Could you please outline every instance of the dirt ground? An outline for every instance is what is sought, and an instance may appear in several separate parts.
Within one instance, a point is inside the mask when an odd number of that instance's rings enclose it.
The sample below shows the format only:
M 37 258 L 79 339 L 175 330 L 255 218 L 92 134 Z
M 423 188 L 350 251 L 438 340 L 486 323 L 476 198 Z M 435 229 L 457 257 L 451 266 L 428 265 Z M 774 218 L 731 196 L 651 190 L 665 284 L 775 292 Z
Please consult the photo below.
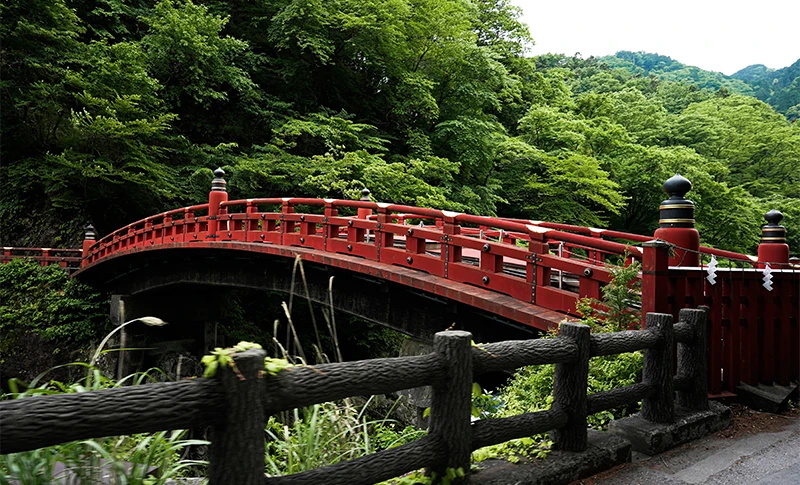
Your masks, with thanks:
M 766 432 L 779 431 L 787 420 L 796 419 L 800 417 L 800 407 L 794 406 L 780 414 L 775 414 L 757 411 L 751 409 L 739 404 L 730 404 L 734 417 L 734 422 L 731 426 L 714 434 L 715 437 L 732 439 L 760 432 Z

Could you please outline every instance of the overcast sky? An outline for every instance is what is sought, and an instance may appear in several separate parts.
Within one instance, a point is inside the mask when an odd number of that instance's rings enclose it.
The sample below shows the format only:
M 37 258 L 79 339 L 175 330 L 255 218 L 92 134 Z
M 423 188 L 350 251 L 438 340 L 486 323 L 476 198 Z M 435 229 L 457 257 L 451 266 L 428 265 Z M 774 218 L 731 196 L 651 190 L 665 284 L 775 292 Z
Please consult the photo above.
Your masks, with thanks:
M 579 51 L 583 57 L 611 55 L 620 50 L 641 51 L 666 55 L 680 62 L 707 70 L 731 74 L 749 65 L 762 64 L 775 69 L 788 66 L 800 58 L 800 0 L 726 0 L 673 0 L 669 1 L 599 0 L 510 0 L 523 9 L 523 19 L 528 25 L 536 44 L 530 53 L 534 55 L 550 52 L 572 55 Z

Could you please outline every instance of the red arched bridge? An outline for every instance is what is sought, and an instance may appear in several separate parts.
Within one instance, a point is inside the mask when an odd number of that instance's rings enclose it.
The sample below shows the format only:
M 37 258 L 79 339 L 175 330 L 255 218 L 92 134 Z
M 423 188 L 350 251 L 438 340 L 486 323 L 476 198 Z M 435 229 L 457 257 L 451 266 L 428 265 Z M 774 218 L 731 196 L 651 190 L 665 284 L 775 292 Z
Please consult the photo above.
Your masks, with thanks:
M 710 306 L 710 393 L 734 392 L 739 383 L 788 385 L 800 378 L 800 335 L 798 331 L 800 271 L 791 263 L 780 212 L 768 212 L 757 257 L 701 246 L 694 225 L 694 205 L 683 196 L 691 189 L 691 183 L 677 174 L 663 186 L 671 196 L 660 205 L 660 227 L 652 237 L 608 230 L 537 221 L 477 216 L 447 211 L 371 201 L 365 189 L 361 200 L 294 198 L 227 199 L 223 171 L 216 170 L 208 203 L 172 210 L 137 221 L 97 240 L 90 225 L 80 257 L 72 250 L 5 248 L 3 260 L 22 255 L 72 268 L 81 263 L 74 276 L 118 293 L 137 294 L 180 285 L 214 285 L 290 291 L 291 262 L 298 258 L 323 272 L 311 292 L 311 298 L 414 334 L 428 321 L 427 334 L 442 328 L 455 313 L 473 313 L 518 327 L 547 330 L 574 312 L 578 298 L 601 298 L 601 288 L 613 278 L 607 264 L 627 264 L 632 258 L 642 262 L 642 311 L 677 314 L 684 307 Z M 489 341 L 504 325 L 472 332 Z M 339 278 L 333 296 L 326 289 L 334 272 Z M 716 257 L 742 267 L 716 267 Z M 715 258 L 713 263 L 701 265 L 702 255 Z

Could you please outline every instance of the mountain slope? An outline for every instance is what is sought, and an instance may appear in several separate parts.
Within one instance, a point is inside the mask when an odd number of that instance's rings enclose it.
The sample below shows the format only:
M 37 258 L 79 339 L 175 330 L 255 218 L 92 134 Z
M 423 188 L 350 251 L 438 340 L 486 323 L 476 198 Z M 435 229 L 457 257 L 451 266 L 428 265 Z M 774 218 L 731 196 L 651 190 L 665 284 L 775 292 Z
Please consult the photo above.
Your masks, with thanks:
M 777 111 L 792 119 L 800 118 L 800 60 L 785 68 L 774 70 L 762 65 L 751 65 L 730 76 L 717 72 L 707 71 L 694 66 L 685 65 L 667 56 L 642 52 L 621 51 L 612 56 L 603 56 L 600 60 L 613 68 L 621 68 L 633 73 L 645 76 L 653 75 L 663 80 L 685 82 L 702 88 L 716 90 L 723 88 L 732 93 L 753 96 L 771 105 Z
M 733 74 L 731 78 L 742 80 L 753 86 L 757 98 L 770 104 L 778 111 L 793 119 L 797 118 L 800 114 L 800 59 L 790 66 L 775 70 L 762 65 L 751 65 Z

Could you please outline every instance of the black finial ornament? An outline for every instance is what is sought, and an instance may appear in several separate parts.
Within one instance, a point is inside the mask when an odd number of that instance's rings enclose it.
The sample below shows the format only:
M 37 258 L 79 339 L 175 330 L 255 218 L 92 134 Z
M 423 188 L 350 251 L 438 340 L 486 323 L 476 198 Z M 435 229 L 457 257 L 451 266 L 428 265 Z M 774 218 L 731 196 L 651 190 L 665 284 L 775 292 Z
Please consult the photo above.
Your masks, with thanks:
M 90 223 L 86 225 L 85 232 L 85 240 L 96 240 L 97 233 L 96 232 L 94 226 Z
M 779 224 L 783 218 L 783 214 L 775 209 L 772 209 L 765 214 L 764 218 L 768 223 L 762 227 L 761 243 L 786 243 L 786 234 L 785 227 Z
M 212 191 L 221 191 L 226 192 L 226 187 L 227 183 L 224 179 L 225 172 L 221 168 L 217 168 L 214 172 L 215 177 L 212 181 L 211 188 Z
M 684 197 L 692 188 L 692 183 L 687 179 L 676 172 L 676 174 L 665 182 L 663 186 L 664 191 L 670 195 L 669 199 L 662 202 L 660 206 L 660 217 L 659 224 L 661 228 L 694 228 L 694 203 Z
M 775 226 L 779 225 L 783 218 L 783 214 L 775 209 L 773 209 L 764 214 L 764 219 L 769 223 L 767 224 Z
M 360 201 L 369 201 L 371 200 L 370 195 L 370 190 L 366 188 L 363 188 L 361 192 L 361 196 Z
M 687 179 L 676 172 L 676 174 L 665 182 L 663 186 L 664 191 L 668 193 L 671 199 L 673 198 L 684 199 L 686 194 L 692 189 L 692 183 Z

